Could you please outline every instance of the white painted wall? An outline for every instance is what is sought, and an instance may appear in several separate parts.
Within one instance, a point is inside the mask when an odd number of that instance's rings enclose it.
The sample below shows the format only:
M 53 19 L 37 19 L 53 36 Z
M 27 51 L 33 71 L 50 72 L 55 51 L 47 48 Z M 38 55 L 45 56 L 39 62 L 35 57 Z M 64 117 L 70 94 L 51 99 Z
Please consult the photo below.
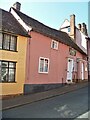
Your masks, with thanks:
M 86 37 L 77 27 L 76 29 L 76 43 L 86 54 L 87 52 L 87 40 L 84 38 Z M 66 19 L 63 24 L 62 24 L 60 28 L 64 28 L 60 30 L 64 32 L 66 32 L 69 36 L 70 32 L 68 32 L 68 30 L 67 26 L 70 26 L 70 22 Z M 66 28 L 65 29 L 65 27 L 66 27 Z
M 86 37 L 80 30 L 76 29 L 76 43 L 86 54 L 87 52 L 87 40 L 84 38 Z
M 10 10 L 11 13 L 16 19 L 24 28 L 27 32 L 32 30 L 32 27 L 27 25 L 26 24 L 17 14 L 11 7 L 11 12 Z
M 68 19 L 66 19 L 63 23 L 60 28 L 63 28 L 67 26 L 70 26 L 70 23 Z

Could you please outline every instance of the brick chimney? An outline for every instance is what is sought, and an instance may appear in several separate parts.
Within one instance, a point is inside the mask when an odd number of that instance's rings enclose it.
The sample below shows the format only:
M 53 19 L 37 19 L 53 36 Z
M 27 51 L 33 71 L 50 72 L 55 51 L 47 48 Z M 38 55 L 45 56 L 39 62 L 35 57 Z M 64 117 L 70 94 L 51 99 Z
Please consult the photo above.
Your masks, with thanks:
M 13 8 L 14 8 L 19 11 L 20 11 L 21 5 L 21 3 L 17 2 L 13 4 Z
M 85 34 L 86 36 L 87 34 L 87 27 L 85 23 L 82 23 L 81 28 L 81 32 Z
M 70 16 L 70 38 L 71 36 L 74 40 L 75 38 L 75 15 L 74 14 Z

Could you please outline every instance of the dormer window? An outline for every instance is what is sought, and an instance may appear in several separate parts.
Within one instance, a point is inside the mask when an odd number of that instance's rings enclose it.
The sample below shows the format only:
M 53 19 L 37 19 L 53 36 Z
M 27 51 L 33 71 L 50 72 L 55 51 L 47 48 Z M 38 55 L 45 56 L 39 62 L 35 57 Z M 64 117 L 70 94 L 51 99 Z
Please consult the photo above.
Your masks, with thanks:
M 57 51 L 58 47 L 58 42 L 54 40 L 52 40 L 51 44 L 51 48 L 56 49 Z

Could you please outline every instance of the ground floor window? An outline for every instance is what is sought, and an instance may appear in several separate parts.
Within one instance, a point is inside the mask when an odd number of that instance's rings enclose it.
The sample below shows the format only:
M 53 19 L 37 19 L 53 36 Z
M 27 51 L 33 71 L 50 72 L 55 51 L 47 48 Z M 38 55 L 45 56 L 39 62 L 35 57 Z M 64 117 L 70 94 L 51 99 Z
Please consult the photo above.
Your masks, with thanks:
M 40 57 L 39 60 L 39 73 L 48 73 L 49 71 L 49 58 Z
M 4 61 L 0 60 L 0 73 L 1 79 L 0 77 L 0 82 L 15 82 L 15 76 L 16 66 L 16 62 Z

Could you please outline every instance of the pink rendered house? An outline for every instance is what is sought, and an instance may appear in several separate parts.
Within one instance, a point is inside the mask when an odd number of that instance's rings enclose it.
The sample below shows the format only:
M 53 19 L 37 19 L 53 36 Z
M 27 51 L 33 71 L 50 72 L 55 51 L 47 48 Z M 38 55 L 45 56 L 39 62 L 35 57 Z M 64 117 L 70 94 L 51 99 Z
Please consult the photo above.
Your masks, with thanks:
M 28 16 L 21 12 L 20 11 L 20 4 L 18 3 L 16 3 L 14 7 L 11 7 L 10 11 L 11 13 L 16 19 L 24 28 L 30 35 L 32 37 L 27 40 L 27 45 L 26 68 L 26 77 L 24 87 L 24 92 L 27 93 L 41 91 L 48 90 L 54 88 L 59 87 L 67 83 L 71 83 L 76 82 L 87 80 L 87 53 L 82 49 L 74 42 L 74 38 L 72 39 L 67 33 L 57 30 L 51 28 Z M 19 8 L 18 6 L 19 4 Z

